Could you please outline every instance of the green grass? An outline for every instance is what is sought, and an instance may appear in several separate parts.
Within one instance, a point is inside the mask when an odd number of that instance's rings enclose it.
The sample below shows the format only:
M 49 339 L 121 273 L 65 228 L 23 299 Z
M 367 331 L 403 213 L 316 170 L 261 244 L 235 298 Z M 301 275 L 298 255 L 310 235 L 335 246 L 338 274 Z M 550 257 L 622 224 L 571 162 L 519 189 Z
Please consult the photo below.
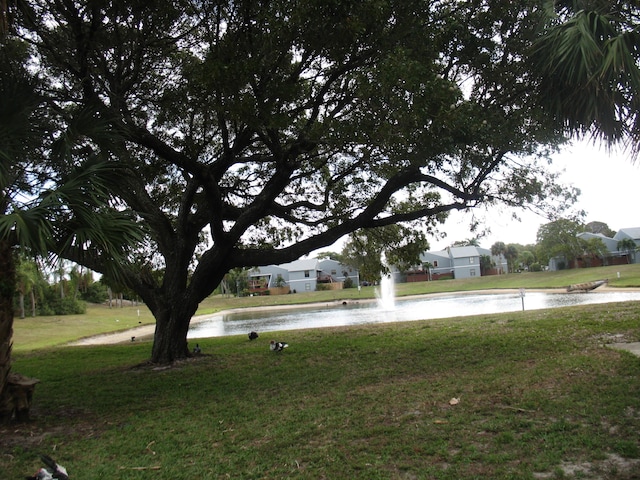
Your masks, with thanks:
M 640 341 L 640 306 L 634 302 L 403 323 L 281 332 L 281 339 L 288 341 L 291 348 L 274 355 L 262 339 L 250 343 L 244 335 L 199 340 L 205 355 L 160 370 L 146 363 L 151 344 L 139 342 L 113 346 L 40 348 L 15 352 L 14 370 L 40 379 L 34 399 L 32 423 L 0 427 L 0 452 L 4 478 L 17 479 L 38 470 L 40 452 L 52 455 L 67 467 L 73 479 L 161 479 L 228 478 L 498 479 L 568 478 L 632 479 L 639 468 L 626 469 L 640 458 L 640 358 L 605 347 L 612 341 Z M 592 472 L 571 475 L 565 465 L 577 466 Z M 534 273 L 511 278 L 535 278 Z M 610 458 L 620 458 L 623 464 L 613 464 Z M 508 288 L 534 287 L 520 283 Z M 633 274 L 624 270 L 620 281 Z
M 628 303 L 432 321 L 288 332 L 281 334 L 292 346 L 281 354 L 271 354 L 263 341 L 249 342 L 244 336 L 208 339 L 200 342 L 206 355 L 160 371 L 144 363 L 150 344 L 57 348 L 16 355 L 15 371 L 40 378 L 33 409 L 35 422 L 3 431 L 1 443 L 9 479 L 36 470 L 39 452 L 53 454 L 77 479 L 109 478 L 116 471 L 118 479 L 261 478 L 534 478 L 534 473 L 553 473 L 562 462 L 598 464 L 612 454 L 638 459 L 638 429 L 640 425 L 640 359 L 604 346 L 615 335 L 640 341 L 639 305 Z M 598 478 L 626 478 L 612 475 L 603 461 Z M 460 404 L 450 405 L 451 398 L 460 398 Z

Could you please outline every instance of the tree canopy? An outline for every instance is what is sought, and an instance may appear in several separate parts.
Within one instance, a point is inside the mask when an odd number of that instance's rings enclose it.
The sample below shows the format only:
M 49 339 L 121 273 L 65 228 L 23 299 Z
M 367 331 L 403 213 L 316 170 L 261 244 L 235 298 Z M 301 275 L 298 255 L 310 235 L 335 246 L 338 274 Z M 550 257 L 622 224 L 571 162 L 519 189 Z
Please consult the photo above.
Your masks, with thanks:
M 537 235 L 537 244 L 538 256 L 542 263 L 548 263 L 549 259 L 554 257 L 561 256 L 570 262 L 583 252 L 584 248 L 583 241 L 577 235 L 585 230 L 583 224 L 578 220 L 562 218 L 541 226 L 538 230 Z
M 349 235 L 339 258 L 345 264 L 358 268 L 361 279 L 372 282 L 376 282 L 393 266 L 404 272 L 414 266 L 421 264 L 420 255 L 428 249 L 429 245 L 425 236 L 421 231 L 400 225 L 390 225 L 375 229 L 359 230 Z
M 330 244 L 356 230 L 402 224 L 426 235 L 434 232 L 449 211 L 499 204 L 550 211 L 571 204 L 577 192 L 560 187 L 545 167 L 548 156 L 564 139 L 564 124 L 540 107 L 538 78 L 527 59 L 548 15 L 536 2 L 377 0 L 318 2 L 314 0 L 286 1 L 87 1 L 33 0 L 16 3 L 12 34 L 29 46 L 31 72 L 45 81 L 40 91 L 51 112 L 65 112 L 59 133 L 72 131 L 77 147 L 68 151 L 70 160 L 97 155 L 125 168 L 128 176 L 112 186 L 111 192 L 117 200 L 109 209 L 133 212 L 144 239 L 126 262 L 120 262 L 122 282 L 139 294 L 158 320 L 151 360 L 166 363 L 189 355 L 186 339 L 190 320 L 200 301 L 212 292 L 230 269 L 287 262 Z M 107 265 L 101 256 L 82 255 L 78 244 L 69 244 L 62 254 L 101 273 Z

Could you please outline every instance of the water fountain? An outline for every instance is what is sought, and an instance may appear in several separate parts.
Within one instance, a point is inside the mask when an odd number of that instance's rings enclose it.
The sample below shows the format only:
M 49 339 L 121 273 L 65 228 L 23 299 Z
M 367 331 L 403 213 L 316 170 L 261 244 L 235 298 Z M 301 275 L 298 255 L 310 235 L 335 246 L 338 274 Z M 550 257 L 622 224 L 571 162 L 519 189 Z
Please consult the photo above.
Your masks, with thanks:
M 379 287 L 376 292 L 377 295 L 378 305 L 383 311 L 393 311 L 395 308 L 395 286 L 393 277 L 391 273 L 388 273 L 382 276 L 381 281 Z
M 381 261 L 384 266 L 387 267 L 387 272 L 382 272 L 380 285 L 376 292 L 379 308 L 386 312 L 395 311 L 395 284 L 393 276 L 386 261 L 386 258 L 383 252 L 381 257 Z

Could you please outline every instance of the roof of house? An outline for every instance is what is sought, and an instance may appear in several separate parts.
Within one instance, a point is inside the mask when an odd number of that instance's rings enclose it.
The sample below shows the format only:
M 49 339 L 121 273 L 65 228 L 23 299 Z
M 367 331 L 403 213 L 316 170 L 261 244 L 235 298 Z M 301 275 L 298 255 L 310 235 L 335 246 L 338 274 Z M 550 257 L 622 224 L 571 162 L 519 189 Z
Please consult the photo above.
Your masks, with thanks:
M 463 247 L 451 247 L 450 249 L 451 253 L 451 257 L 456 258 L 461 258 L 479 256 L 482 254 L 479 248 L 474 246 L 465 246 Z
M 601 233 L 583 232 L 580 233 L 576 235 L 581 238 L 586 237 L 587 237 L 591 238 L 596 237 L 604 239 L 608 239 L 612 238 L 607 236 Z
M 640 227 L 637 227 L 633 228 L 627 228 L 621 229 L 615 234 L 614 239 L 626 238 L 628 237 L 635 240 L 640 240 Z
M 446 250 L 443 250 L 439 251 L 432 251 L 424 252 L 421 256 L 425 256 L 427 255 L 436 257 L 449 258 L 449 254 Z
M 285 269 L 290 272 L 295 271 L 318 270 L 318 259 L 314 258 L 310 259 L 300 259 L 293 262 L 279 265 L 280 267 Z
M 273 265 L 263 266 L 256 270 L 251 270 L 249 273 L 249 277 L 260 277 L 268 275 L 275 273 L 283 272 L 288 272 L 288 270 L 279 265 Z

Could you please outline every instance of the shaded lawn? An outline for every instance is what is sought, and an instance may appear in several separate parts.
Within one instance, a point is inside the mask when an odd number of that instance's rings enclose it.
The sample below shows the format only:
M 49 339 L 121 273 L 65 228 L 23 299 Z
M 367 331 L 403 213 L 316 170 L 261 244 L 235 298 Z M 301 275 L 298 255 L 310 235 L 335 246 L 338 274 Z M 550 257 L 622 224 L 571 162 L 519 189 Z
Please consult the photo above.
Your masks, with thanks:
M 637 431 L 640 426 L 640 359 L 602 346 L 613 339 L 640 340 L 639 307 L 633 302 L 625 303 L 443 320 L 288 332 L 279 337 L 292 345 L 279 355 L 269 351 L 266 337 L 250 343 L 245 336 L 200 340 L 204 355 L 163 370 L 145 363 L 150 344 L 62 348 L 17 355 L 14 370 L 40 379 L 33 408 L 34 423 L 0 431 L 2 458 L 8 460 L 8 478 L 19 478 L 38 469 L 38 453 L 50 453 L 68 468 L 73 478 L 91 479 L 294 478 L 534 478 L 536 472 L 562 478 L 561 462 L 594 462 L 600 478 L 634 478 L 606 463 L 612 453 L 631 462 L 640 457 Z

